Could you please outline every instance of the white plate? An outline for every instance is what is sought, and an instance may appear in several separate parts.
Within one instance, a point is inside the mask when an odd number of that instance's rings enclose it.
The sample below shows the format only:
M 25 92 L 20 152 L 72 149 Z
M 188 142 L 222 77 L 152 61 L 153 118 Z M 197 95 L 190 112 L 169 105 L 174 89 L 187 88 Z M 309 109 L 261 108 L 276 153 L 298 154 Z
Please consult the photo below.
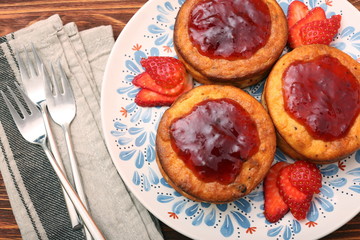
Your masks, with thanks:
M 295 220 L 290 213 L 277 223 L 271 224 L 265 220 L 263 213 L 263 195 L 261 185 L 249 195 L 232 203 L 219 205 L 194 202 L 180 195 L 163 180 L 155 160 L 155 137 L 158 122 L 166 107 L 156 108 L 140 108 L 133 101 L 138 90 L 131 82 L 132 78 L 143 70 L 139 62 L 141 58 L 152 55 L 175 56 L 172 39 L 174 20 L 183 0 L 175 1 L 153 0 L 146 3 L 131 19 L 118 38 L 112 51 L 106 69 L 102 89 L 101 115 L 106 143 L 114 163 L 121 176 L 128 187 L 147 209 L 163 222 L 174 229 L 191 238 L 200 239 L 241 239 L 245 238 L 258 239 L 317 239 L 332 232 L 353 218 L 360 210 L 360 151 L 336 164 L 320 166 L 323 177 L 323 187 L 320 194 L 314 196 L 310 211 L 306 220 L 300 221 Z M 321 1 L 311 0 L 307 3 L 310 7 L 321 6 L 326 10 L 327 15 L 342 14 L 342 26 L 332 45 L 351 55 L 355 59 L 360 59 L 360 15 L 358 10 L 345 0 L 331 1 Z M 263 82 L 245 90 L 251 94 L 259 100 L 263 87 Z M 293 161 L 278 150 L 275 161 Z M 290 1 L 281 0 L 280 4 L 286 13 Z

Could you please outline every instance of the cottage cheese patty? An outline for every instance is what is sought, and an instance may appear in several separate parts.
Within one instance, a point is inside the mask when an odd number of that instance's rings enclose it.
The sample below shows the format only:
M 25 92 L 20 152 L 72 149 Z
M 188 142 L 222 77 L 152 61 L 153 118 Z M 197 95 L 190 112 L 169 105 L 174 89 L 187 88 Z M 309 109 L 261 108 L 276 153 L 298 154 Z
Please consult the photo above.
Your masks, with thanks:
M 296 159 L 306 159 L 316 163 L 330 163 L 342 159 L 360 148 L 360 64 L 340 50 L 324 45 L 308 45 L 297 48 L 284 56 L 276 63 L 267 80 L 263 95 L 264 103 L 267 107 L 278 134 L 278 144 L 285 153 Z
M 196 80 L 205 84 L 229 84 L 241 87 L 245 87 L 254 84 L 262 79 L 267 75 L 269 70 L 281 54 L 287 41 L 287 25 L 286 18 L 281 8 L 275 0 L 238 0 L 234 1 L 220 0 L 187 0 L 182 6 L 177 17 L 174 30 L 174 45 L 179 57 Z
M 230 202 L 248 194 L 261 182 L 268 171 L 273 161 L 276 145 L 276 140 L 274 128 L 269 116 L 260 103 L 251 96 L 240 89 L 232 86 L 204 85 L 195 88 L 181 96 L 163 115 L 159 124 L 156 141 L 157 160 L 161 173 L 171 186 L 185 196 L 196 201 L 216 203 Z

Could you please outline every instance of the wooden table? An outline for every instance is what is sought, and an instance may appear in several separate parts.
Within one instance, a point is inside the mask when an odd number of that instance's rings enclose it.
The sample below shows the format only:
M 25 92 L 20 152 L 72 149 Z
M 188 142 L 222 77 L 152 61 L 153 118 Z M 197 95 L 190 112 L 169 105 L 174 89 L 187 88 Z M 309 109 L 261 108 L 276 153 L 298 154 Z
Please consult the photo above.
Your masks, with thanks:
M 126 24 L 135 13 L 147 0 L 57 0 L 1 0 L 0 5 L 0 36 L 13 32 L 41 19 L 44 19 L 56 13 L 59 14 L 64 22 L 76 22 L 80 30 L 102 25 L 112 25 L 114 30 L 114 36 L 117 37 Z M 0 175 L 0 240 L 7 239 L 22 239 L 13 215 L 1 174 Z M 360 239 L 360 214 L 359 214 L 345 225 L 323 239 Z M 166 240 L 180 240 L 188 238 L 161 223 L 163 233 Z M 360 0 L 349 0 L 356 8 L 360 9 Z

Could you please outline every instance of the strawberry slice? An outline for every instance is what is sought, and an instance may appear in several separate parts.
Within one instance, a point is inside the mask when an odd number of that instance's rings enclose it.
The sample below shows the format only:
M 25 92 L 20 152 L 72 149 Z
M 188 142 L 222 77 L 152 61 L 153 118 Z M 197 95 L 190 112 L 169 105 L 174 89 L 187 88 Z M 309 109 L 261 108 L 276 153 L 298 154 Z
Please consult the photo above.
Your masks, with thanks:
M 305 219 L 308 211 L 309 211 L 311 203 L 312 195 L 309 195 L 309 199 L 307 201 L 296 203 L 297 204 L 291 207 L 290 206 L 290 210 L 292 214 L 297 220 L 301 220 Z
M 175 101 L 178 96 L 192 88 L 193 86 L 192 78 L 188 75 L 182 62 L 175 58 L 160 56 L 158 57 L 152 57 L 144 58 L 140 61 L 141 65 L 145 68 L 145 72 L 135 76 L 132 82 L 135 86 L 142 88 L 135 98 L 135 103 L 142 107 L 165 106 L 170 106 Z
M 289 30 L 288 42 L 291 48 L 295 48 L 299 46 L 304 45 L 300 34 L 300 29 L 305 25 L 308 23 L 315 21 L 321 20 L 325 20 L 326 18 L 325 11 L 320 7 L 315 7 L 308 12 L 305 17 L 300 20 L 292 26 Z
M 182 94 L 188 91 L 193 88 L 193 83 L 191 78 L 189 77 L 187 81 L 186 81 L 183 89 L 182 90 L 178 95 L 174 96 L 163 95 L 145 88 L 143 88 L 139 91 L 134 100 L 136 104 L 142 107 L 146 107 L 165 106 L 169 106 Z
M 174 88 L 180 83 L 184 81 L 186 77 L 186 71 L 184 66 L 182 62 L 177 59 L 172 57 L 156 56 L 150 56 L 150 57 L 142 59 L 140 63 L 144 67 L 146 72 L 153 78 L 156 84 L 164 88 Z
M 278 162 L 271 167 L 267 175 L 264 180 L 264 199 L 265 197 L 264 206 L 264 214 L 266 218 L 269 222 L 276 222 L 282 218 L 289 210 L 288 205 L 284 201 L 281 195 L 277 186 L 277 181 L 279 173 L 283 167 L 290 165 L 285 162 Z
M 302 2 L 300 1 L 294 1 L 292 2 L 291 2 L 288 8 L 287 18 L 288 22 L 288 27 L 290 28 L 300 20 L 306 16 L 309 11 L 308 7 Z
M 153 91 L 163 95 L 174 96 L 178 95 L 183 89 L 185 82 L 183 81 L 180 82 L 172 88 L 164 87 L 160 85 L 152 78 L 148 72 L 144 72 L 135 76 L 132 82 L 135 86 Z
M 329 19 L 315 21 L 308 23 L 301 27 L 300 32 L 300 34 L 303 44 L 322 44 L 329 45 L 337 33 L 340 26 L 341 19 L 341 15 L 334 15 Z
M 310 194 L 319 193 L 322 186 L 322 176 L 320 171 L 315 164 L 304 161 L 296 161 L 295 163 L 291 165 L 290 170 L 290 183 L 300 191 L 306 194 Z
M 292 214 L 296 219 L 300 220 L 305 219 L 307 213 L 310 207 L 311 200 L 313 195 L 311 194 L 306 194 L 300 191 L 295 187 L 292 184 L 290 180 L 291 168 L 291 164 L 281 169 L 278 179 L 277 186 L 278 184 L 279 191 L 284 201 L 289 207 Z
M 176 100 L 177 96 L 169 96 L 163 95 L 147 89 L 141 89 L 136 96 L 134 102 L 138 105 L 142 107 L 146 107 L 165 106 L 169 106 Z

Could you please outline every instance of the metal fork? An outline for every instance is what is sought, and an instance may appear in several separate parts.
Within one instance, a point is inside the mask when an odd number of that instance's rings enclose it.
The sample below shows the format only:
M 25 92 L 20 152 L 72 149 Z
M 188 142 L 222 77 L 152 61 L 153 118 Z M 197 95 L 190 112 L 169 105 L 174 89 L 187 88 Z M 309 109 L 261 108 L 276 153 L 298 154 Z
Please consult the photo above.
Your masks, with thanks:
M 61 169 L 47 145 L 47 136 L 43 119 L 42 114 L 36 106 L 21 89 L 18 84 L 14 83 L 28 107 L 30 113 L 27 112 L 25 108 L 9 86 L 8 90 L 12 96 L 21 112 L 22 116 L 20 116 L 4 93 L 5 92 L 0 91 L 10 112 L 19 131 L 26 140 L 32 143 L 40 145 L 44 150 L 54 170 L 67 193 L 91 234 L 96 240 L 103 240 L 105 239 L 83 204 L 67 179 L 64 173 Z M 41 70 L 44 71 L 43 65 Z
M 47 108 L 54 122 L 61 126 L 63 131 L 67 148 L 71 166 L 75 187 L 76 190 L 85 207 L 88 209 L 88 205 L 86 196 L 84 192 L 83 187 L 81 176 L 79 171 L 78 166 L 77 160 L 74 152 L 73 145 L 71 139 L 70 129 L 70 125 L 76 115 L 76 104 L 74 95 L 71 86 L 67 77 L 59 61 L 58 64 L 58 69 L 60 73 L 60 82 L 55 76 L 55 72 L 53 66 L 51 66 L 51 73 L 50 78 L 46 75 L 45 85 L 45 89 L 47 105 Z M 85 227 L 85 234 L 88 240 L 90 238 L 90 234 Z
M 18 52 L 16 53 L 23 85 L 25 91 L 30 100 L 40 108 L 44 119 L 45 127 L 47 131 L 49 144 L 54 156 L 63 172 L 65 172 L 63 163 L 55 142 L 55 139 L 49 124 L 49 117 L 46 111 L 46 100 L 44 85 L 45 78 L 44 77 L 44 71 L 42 71 L 41 67 L 43 64 L 33 44 L 32 45 L 32 53 L 33 53 L 35 62 L 33 63 L 30 59 L 29 53 L 25 47 L 24 48 L 26 58 L 26 65 L 23 59 L 20 56 Z M 81 228 L 82 226 L 80 222 L 76 211 L 72 203 L 63 188 L 65 201 L 68 211 L 72 227 L 72 228 L 76 230 Z M 28 67 L 29 71 L 28 73 L 27 69 L 25 65 L 29 66 Z

